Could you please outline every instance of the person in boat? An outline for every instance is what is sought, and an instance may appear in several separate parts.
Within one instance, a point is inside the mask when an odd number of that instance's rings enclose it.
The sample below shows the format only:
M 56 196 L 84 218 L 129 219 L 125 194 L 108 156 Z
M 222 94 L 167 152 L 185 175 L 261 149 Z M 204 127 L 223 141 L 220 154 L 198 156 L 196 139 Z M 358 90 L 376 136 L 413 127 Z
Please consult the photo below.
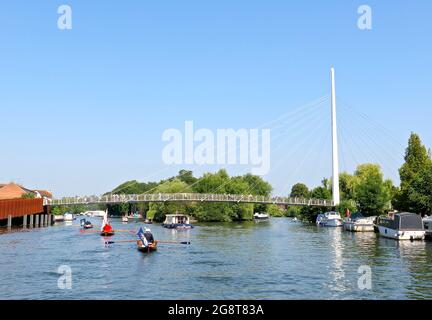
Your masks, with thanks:
M 102 229 L 103 232 L 105 233 L 109 233 L 113 232 L 113 229 L 110 224 L 105 224 Z
M 145 228 L 144 236 L 149 244 L 155 243 L 154 242 L 154 237 L 149 228 Z

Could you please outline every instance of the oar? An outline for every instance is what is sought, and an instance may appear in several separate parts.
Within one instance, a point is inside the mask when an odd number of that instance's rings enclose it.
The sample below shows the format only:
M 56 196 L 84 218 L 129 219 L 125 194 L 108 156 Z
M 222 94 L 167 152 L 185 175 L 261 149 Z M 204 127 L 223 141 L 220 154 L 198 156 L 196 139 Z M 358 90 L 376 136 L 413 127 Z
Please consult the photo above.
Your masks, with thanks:
M 80 233 L 89 233 L 87 234 L 94 233 L 100 233 L 104 231 L 91 230 L 87 230 L 83 229 L 84 230 L 80 230 Z M 117 233 L 135 233 L 135 231 L 131 230 L 112 230 L 112 232 Z
M 132 240 L 114 241 L 106 241 L 105 244 L 111 244 L 128 243 L 135 243 L 138 239 L 136 240 Z M 158 244 L 174 244 L 187 245 L 191 245 L 191 242 L 177 242 L 161 241 L 157 241 Z

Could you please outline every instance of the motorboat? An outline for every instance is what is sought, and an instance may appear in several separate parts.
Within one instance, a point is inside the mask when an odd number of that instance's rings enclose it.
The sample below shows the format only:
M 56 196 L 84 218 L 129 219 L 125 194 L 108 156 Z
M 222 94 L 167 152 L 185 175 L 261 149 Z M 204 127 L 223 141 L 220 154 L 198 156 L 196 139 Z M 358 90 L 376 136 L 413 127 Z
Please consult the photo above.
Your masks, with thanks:
M 193 227 L 190 222 L 190 218 L 186 215 L 180 214 L 168 214 L 170 215 L 166 215 L 166 219 L 162 225 L 164 228 L 182 230 L 188 229 L 192 229 Z
M 123 216 L 122 218 L 122 222 L 127 223 L 129 220 L 130 219 L 126 216 Z
M 425 231 L 425 238 L 428 240 L 432 240 L 432 217 L 429 217 L 427 216 L 422 219 Z
M 376 218 L 376 216 L 370 217 L 365 217 L 360 213 L 353 213 L 347 218 L 343 221 L 343 224 L 344 230 L 354 232 L 373 232 L 374 230 L 374 221 Z
M 413 213 L 403 212 L 405 213 L 397 213 L 389 217 L 378 217 L 376 222 L 380 235 L 384 237 L 393 239 L 398 240 L 423 240 L 426 234 L 424 226 L 423 221 L 420 215 Z
M 73 214 L 69 213 L 65 213 L 67 214 L 64 214 L 64 221 L 71 222 L 69 221 L 74 221 L 76 219 Z
M 64 216 L 65 215 L 54 215 L 54 222 L 61 222 L 65 221 Z
M 254 215 L 254 219 L 257 220 L 268 220 L 270 218 L 269 214 L 265 213 L 255 213 Z
M 329 227 L 341 227 L 343 226 L 343 222 L 339 212 L 334 211 L 330 211 L 323 214 L 320 214 L 317 216 L 316 223 L 318 226 Z

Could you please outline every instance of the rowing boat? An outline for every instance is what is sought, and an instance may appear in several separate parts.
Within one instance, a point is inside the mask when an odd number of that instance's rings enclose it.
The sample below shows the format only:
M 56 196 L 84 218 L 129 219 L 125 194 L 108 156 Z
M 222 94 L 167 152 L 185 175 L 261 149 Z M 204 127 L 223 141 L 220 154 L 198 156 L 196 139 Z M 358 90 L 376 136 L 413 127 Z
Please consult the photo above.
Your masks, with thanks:
M 115 232 L 113 231 L 107 232 L 104 231 L 100 232 L 100 235 L 106 237 L 114 236 Z
M 156 241 L 151 244 L 148 246 L 147 247 L 143 246 L 142 242 L 141 240 L 137 240 L 137 250 L 143 253 L 148 253 L 153 252 L 157 250 L 157 246 L 158 242 Z

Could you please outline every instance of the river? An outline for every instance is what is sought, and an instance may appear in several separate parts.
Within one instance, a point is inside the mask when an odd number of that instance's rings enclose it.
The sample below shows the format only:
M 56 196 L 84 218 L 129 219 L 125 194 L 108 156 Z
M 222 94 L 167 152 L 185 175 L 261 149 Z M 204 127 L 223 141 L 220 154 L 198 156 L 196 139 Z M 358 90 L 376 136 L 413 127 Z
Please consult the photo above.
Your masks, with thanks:
M 77 220 L 71 225 L 63 223 L 51 227 L 25 230 L 0 231 L 0 299 L 205 299 L 432 299 L 432 242 L 402 242 L 381 238 L 373 233 L 348 233 L 340 229 L 321 228 L 283 218 L 274 218 L 266 222 L 197 224 L 195 229 L 188 231 L 167 230 L 156 224 L 151 227 L 156 239 L 170 241 L 190 241 L 191 245 L 160 244 L 157 253 L 143 254 L 137 251 L 133 243 L 104 245 L 105 239 L 96 234 L 82 234 Z M 132 231 L 119 233 L 109 240 L 115 241 L 135 239 L 134 231 L 141 225 L 135 222 L 124 224 L 119 220 L 113 220 L 113 227 Z M 361 266 L 370 266 L 372 289 L 360 290 L 358 283 L 361 275 L 358 271 Z M 71 289 L 62 289 L 58 286 L 60 265 L 71 269 Z M 99 226 L 101 220 L 94 218 L 93 222 Z

